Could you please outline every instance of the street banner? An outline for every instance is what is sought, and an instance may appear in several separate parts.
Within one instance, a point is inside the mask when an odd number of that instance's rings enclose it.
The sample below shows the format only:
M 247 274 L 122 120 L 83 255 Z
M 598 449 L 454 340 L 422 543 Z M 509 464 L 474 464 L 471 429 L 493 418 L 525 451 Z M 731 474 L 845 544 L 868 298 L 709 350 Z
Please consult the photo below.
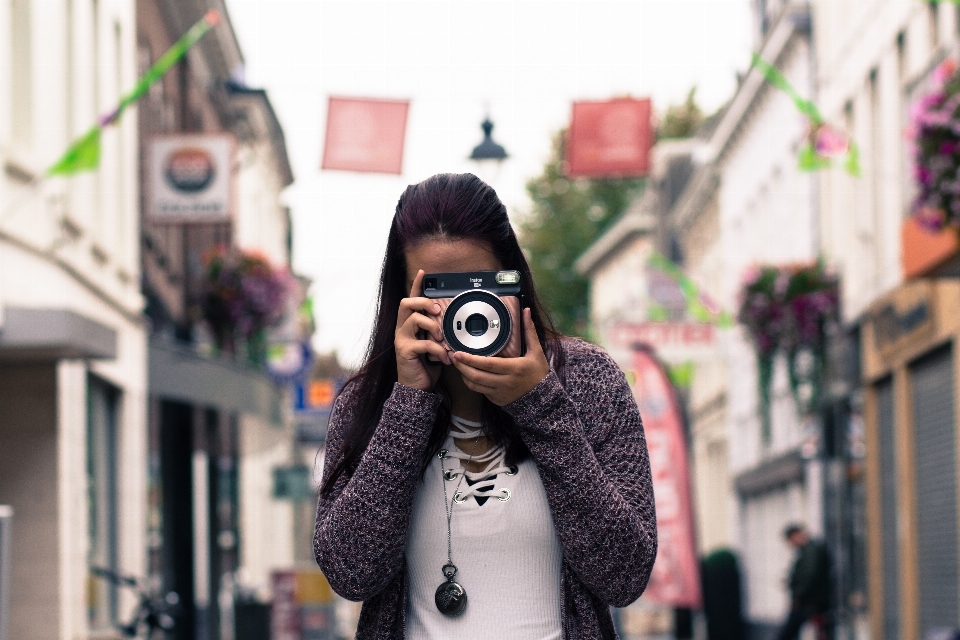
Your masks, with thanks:
M 147 142 L 147 216 L 153 223 L 209 223 L 229 221 L 234 211 L 234 183 L 233 162 L 235 151 L 235 140 L 232 135 L 223 133 L 157 135 Z
M 211 9 L 199 20 L 150 67 L 129 93 L 123 96 L 115 108 L 101 116 L 96 124 L 71 144 L 59 159 L 46 172 L 47 176 L 61 175 L 68 176 L 84 171 L 98 169 L 100 160 L 102 129 L 116 123 L 127 108 L 137 102 L 146 92 L 184 57 L 189 50 L 209 31 L 221 21 L 220 13 Z
M 271 576 L 272 588 L 271 619 L 271 640 L 301 640 L 301 631 L 300 608 L 296 600 L 296 587 L 297 579 L 295 570 L 274 570 Z
M 330 97 L 328 105 L 326 132 L 321 169 L 394 174 L 401 174 L 407 116 L 410 101 L 402 100 L 383 100 Z
M 649 350 L 639 349 L 634 352 L 632 378 L 634 395 L 641 412 L 649 454 L 656 505 L 658 537 L 658 553 L 644 597 L 650 601 L 671 606 L 697 609 L 701 607 L 701 591 L 699 577 L 699 565 L 696 554 L 687 452 L 682 418 L 676 395 L 664 368 Z
M 647 176 L 650 169 L 650 151 L 652 143 L 651 118 L 651 103 L 649 99 L 621 98 L 602 102 L 586 101 L 574 103 L 566 143 L 566 175 L 573 177 L 610 178 Z
M 792 101 L 799 112 L 808 119 L 808 134 L 806 142 L 800 147 L 798 154 L 798 169 L 809 172 L 831 167 L 836 163 L 841 163 L 847 172 L 854 177 L 859 177 L 861 173 L 859 148 L 846 131 L 828 124 L 814 103 L 802 97 L 778 68 L 754 53 L 751 66 L 756 69 L 768 83 L 782 92 Z
M 648 320 L 659 321 L 680 317 L 695 322 L 713 324 L 724 329 L 734 327 L 731 315 L 724 310 L 685 273 L 680 267 L 657 252 L 653 252 L 648 259 L 646 267 L 647 287 L 651 302 L 647 312 Z M 679 309 L 673 309 L 678 301 Z

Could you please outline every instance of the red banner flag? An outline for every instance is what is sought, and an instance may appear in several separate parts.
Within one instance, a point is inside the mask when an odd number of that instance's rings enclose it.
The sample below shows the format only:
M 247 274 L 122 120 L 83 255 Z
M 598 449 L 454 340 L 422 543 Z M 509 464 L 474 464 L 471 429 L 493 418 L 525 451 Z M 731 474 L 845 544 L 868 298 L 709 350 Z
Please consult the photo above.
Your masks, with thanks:
M 571 177 L 590 177 L 601 178 L 646 176 L 650 169 L 650 150 L 652 143 L 651 120 L 651 103 L 649 99 L 622 98 L 601 102 L 577 102 L 573 103 L 572 118 L 568 133 L 566 148 L 566 174 Z
M 634 353 L 634 394 L 641 411 L 649 453 L 656 505 L 658 536 L 658 553 L 644 597 L 651 601 L 676 607 L 701 608 L 701 593 L 698 563 L 695 546 L 687 452 L 682 419 L 675 391 L 663 367 L 649 351 L 639 350 Z
M 328 106 L 326 136 L 321 168 L 325 170 L 338 170 L 395 174 L 401 174 L 405 133 L 409 102 L 402 100 L 354 99 L 330 97 Z

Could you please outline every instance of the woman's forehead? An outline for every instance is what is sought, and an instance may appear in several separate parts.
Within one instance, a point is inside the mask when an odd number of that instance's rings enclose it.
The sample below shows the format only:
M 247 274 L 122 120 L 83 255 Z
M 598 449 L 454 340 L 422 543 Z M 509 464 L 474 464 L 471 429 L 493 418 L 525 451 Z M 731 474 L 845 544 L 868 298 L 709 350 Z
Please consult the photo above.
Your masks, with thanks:
M 475 271 L 486 270 L 500 270 L 502 266 L 488 243 L 481 241 L 461 240 L 426 240 L 411 247 L 405 251 L 408 281 L 412 282 L 419 268 L 429 273 Z

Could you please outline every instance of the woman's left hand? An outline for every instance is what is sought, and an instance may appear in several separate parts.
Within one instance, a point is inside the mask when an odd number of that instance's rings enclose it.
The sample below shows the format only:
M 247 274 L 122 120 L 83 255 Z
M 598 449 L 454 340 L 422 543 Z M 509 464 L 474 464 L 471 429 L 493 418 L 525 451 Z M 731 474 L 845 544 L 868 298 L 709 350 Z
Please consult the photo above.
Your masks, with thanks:
M 550 370 L 546 357 L 541 346 L 528 308 L 523 310 L 526 344 L 526 352 L 522 357 L 506 358 L 478 356 L 456 351 L 452 356 L 453 363 L 461 374 L 466 386 L 470 389 L 484 394 L 490 401 L 499 406 L 504 406 L 517 400 L 530 391 L 546 377 Z

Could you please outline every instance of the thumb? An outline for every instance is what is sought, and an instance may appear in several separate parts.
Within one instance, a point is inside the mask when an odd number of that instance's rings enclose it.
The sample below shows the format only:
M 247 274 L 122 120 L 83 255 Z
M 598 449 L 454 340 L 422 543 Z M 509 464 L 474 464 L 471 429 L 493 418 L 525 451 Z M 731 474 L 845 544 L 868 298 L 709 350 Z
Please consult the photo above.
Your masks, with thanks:
M 524 328 L 526 343 L 526 355 L 542 352 L 542 348 L 540 344 L 536 328 L 532 320 L 532 310 L 528 307 L 523 309 L 523 314 Z

